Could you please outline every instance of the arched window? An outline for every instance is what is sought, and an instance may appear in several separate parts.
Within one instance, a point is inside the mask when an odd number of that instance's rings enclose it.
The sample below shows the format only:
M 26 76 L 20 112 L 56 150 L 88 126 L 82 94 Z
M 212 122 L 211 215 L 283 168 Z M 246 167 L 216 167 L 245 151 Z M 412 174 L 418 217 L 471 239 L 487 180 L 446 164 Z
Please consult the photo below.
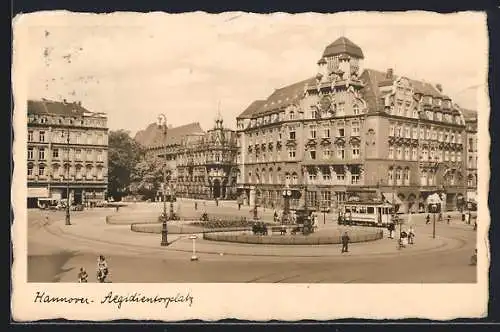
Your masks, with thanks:
M 273 182 L 273 169 L 271 168 L 269 168 L 268 179 L 268 183 L 272 184 Z
M 291 177 L 289 173 L 285 173 L 285 183 L 288 184 L 290 183 L 291 179 Z
M 292 183 L 294 184 L 298 184 L 298 174 L 294 172 L 292 175 Z
M 471 173 L 468 177 L 467 182 L 468 187 L 473 187 L 475 183 L 474 178 L 474 177 Z
M 434 186 L 435 180 L 434 182 L 435 178 L 435 174 L 431 169 L 428 173 L 428 185 L 432 186 L 433 184 Z
M 28 163 L 27 170 L 27 175 L 29 176 L 33 176 L 33 165 L 32 163 Z
M 388 184 L 391 185 L 393 184 L 394 178 L 394 172 L 392 167 L 390 167 L 388 171 Z
M 354 115 L 358 115 L 359 113 L 359 106 L 356 102 L 353 106 L 353 113 Z
M 407 168 L 405 168 L 404 175 L 404 184 L 406 185 L 410 185 L 410 170 L 407 166 Z
M 422 171 L 420 175 L 420 182 L 422 186 L 427 186 L 427 173 L 426 171 Z
M 402 183 L 402 170 L 401 168 L 397 168 L 396 173 L 396 181 L 397 185 L 401 185 Z

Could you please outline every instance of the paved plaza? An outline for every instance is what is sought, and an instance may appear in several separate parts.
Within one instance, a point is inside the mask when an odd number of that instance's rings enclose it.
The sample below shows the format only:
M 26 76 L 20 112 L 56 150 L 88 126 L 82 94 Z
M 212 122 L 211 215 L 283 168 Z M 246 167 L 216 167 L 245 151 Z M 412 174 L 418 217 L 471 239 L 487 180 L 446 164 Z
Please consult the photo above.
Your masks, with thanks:
M 267 245 L 241 244 L 203 240 L 200 233 L 196 242 L 198 261 L 191 262 L 192 244 L 188 234 L 169 234 L 170 246 L 160 247 L 161 234 L 131 232 L 129 223 L 111 224 L 106 222 L 106 216 L 126 216 L 140 223 L 142 215 L 152 218 L 162 212 L 162 203 L 131 203 L 118 211 L 110 208 L 98 208 L 72 213 L 72 226 L 64 225 L 64 212 L 28 210 L 28 282 L 76 282 L 79 268 L 84 266 L 90 274 L 90 281 L 95 280 L 94 273 L 98 254 L 105 255 L 110 268 L 112 282 L 209 282 L 316 283 L 470 283 L 476 281 L 476 269 L 469 265 L 469 258 L 476 245 L 476 233 L 471 225 L 466 225 L 457 213 L 450 213 L 452 223 L 436 222 L 436 238 L 432 238 L 432 224 L 425 225 L 425 215 L 414 215 L 411 220 L 416 232 L 415 244 L 399 250 L 396 239 L 389 239 L 385 230 L 384 238 L 378 241 L 351 244 L 348 253 L 341 254 L 341 245 Z M 194 201 L 182 200 L 174 207 L 181 211 L 182 216 L 196 219 L 204 210 L 210 215 L 250 216 L 250 207 L 246 206 L 238 210 L 236 203 L 224 201 L 217 206 L 212 202 L 198 202 L 198 210 L 194 211 Z M 325 223 L 319 214 L 319 231 L 337 228 L 335 215 L 327 215 Z M 265 220 L 272 220 L 273 210 L 262 211 L 258 214 Z M 186 222 L 177 221 L 169 223 L 171 229 L 181 229 Z M 342 227 L 348 231 L 353 231 L 356 227 Z

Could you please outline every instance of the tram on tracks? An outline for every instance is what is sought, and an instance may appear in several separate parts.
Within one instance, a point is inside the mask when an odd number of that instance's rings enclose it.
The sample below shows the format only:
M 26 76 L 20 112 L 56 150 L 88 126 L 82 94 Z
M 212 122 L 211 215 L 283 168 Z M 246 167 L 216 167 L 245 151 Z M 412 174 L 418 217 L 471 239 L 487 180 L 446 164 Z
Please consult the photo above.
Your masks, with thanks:
M 393 208 L 391 204 L 378 201 L 354 201 L 352 202 L 346 202 L 341 209 L 341 220 L 338 224 L 342 224 L 379 227 L 385 227 L 390 223 L 393 212 Z

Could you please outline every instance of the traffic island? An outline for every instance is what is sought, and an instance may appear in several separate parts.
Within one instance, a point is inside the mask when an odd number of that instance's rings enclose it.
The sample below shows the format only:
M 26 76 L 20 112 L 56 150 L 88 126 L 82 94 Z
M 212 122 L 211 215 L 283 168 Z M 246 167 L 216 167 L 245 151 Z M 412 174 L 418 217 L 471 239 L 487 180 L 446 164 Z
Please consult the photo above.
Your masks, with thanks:
M 307 235 L 297 234 L 293 235 L 289 234 L 281 235 L 277 234 L 261 235 L 252 234 L 251 232 L 231 231 L 212 233 L 203 233 L 203 239 L 211 241 L 228 242 L 250 244 L 279 245 L 317 245 L 338 244 L 342 243 L 342 237 L 344 230 L 339 228 L 320 231 Z M 375 241 L 383 238 L 383 230 L 370 229 L 366 230 L 362 229 L 353 229 L 348 232 L 350 243 L 354 243 Z

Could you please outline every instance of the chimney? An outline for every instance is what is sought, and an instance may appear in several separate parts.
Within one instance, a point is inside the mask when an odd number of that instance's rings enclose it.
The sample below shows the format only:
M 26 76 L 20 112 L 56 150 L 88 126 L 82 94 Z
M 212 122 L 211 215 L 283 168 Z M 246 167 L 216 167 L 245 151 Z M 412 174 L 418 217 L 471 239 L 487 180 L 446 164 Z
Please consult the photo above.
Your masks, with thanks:
M 441 84 L 436 84 L 437 91 L 438 90 L 441 94 L 443 91 L 443 89 Z
M 393 79 L 393 70 L 394 69 L 390 68 L 388 70 L 387 68 L 386 77 L 388 79 Z

